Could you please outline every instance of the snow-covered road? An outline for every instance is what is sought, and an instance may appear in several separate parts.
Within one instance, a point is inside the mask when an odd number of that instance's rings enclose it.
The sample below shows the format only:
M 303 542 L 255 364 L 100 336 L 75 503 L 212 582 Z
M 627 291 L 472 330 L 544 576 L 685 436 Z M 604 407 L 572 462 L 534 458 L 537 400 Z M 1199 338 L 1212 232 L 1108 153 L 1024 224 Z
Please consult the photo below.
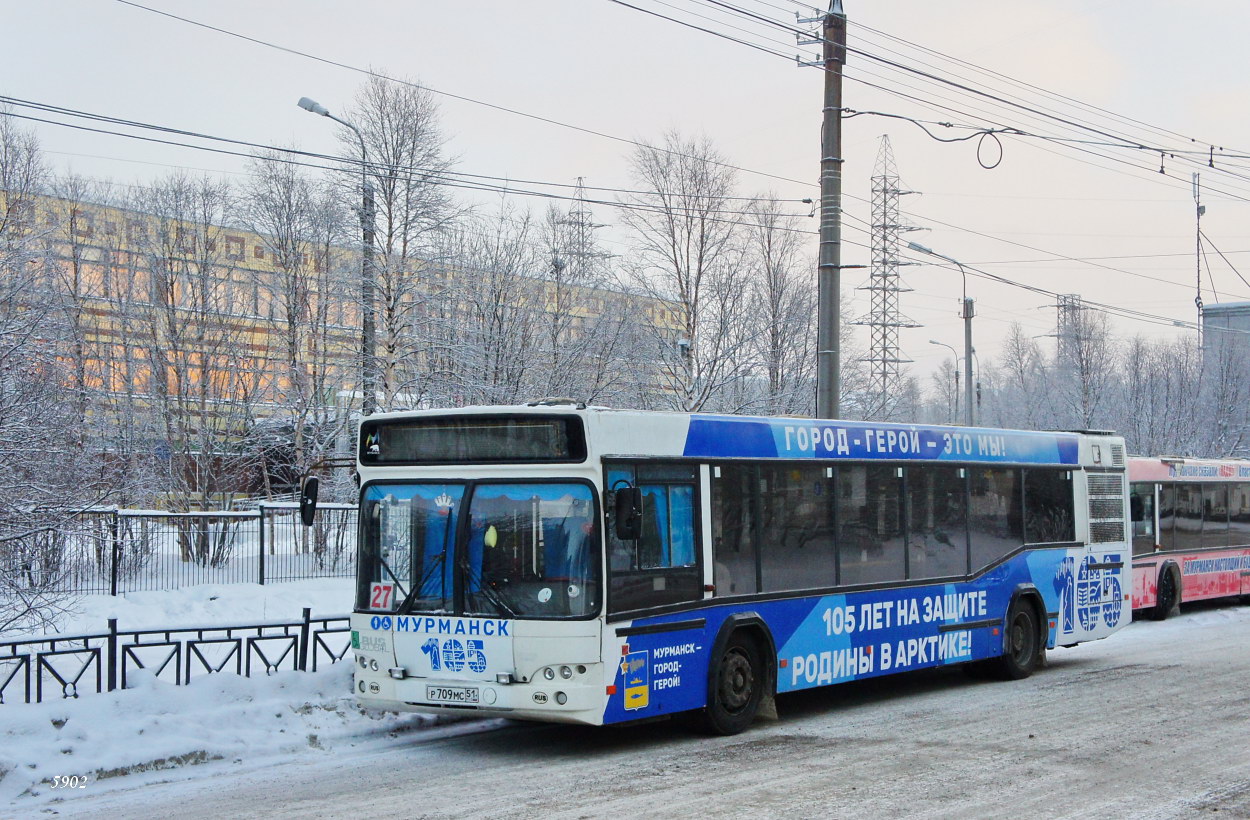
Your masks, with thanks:
M 1105 641 L 1050 653 L 1048 669 L 1015 684 L 972 681 L 954 670 L 919 673 L 787 696 L 778 701 L 781 717 L 733 738 L 699 737 L 672 723 L 601 729 L 473 721 L 432 725 L 412 716 L 375 721 L 355 714 L 331 693 L 309 693 L 292 684 L 282 697 L 253 696 L 237 684 L 238 709 L 195 710 L 185 691 L 149 694 L 136 713 L 156 704 L 183 733 L 202 736 L 209 762 L 104 779 L 72 792 L 43 789 L 17 797 L 12 816 L 171 817 L 553 817 L 557 818 L 719 815 L 763 817 L 1141 817 L 1250 816 L 1250 607 L 1195 608 L 1168 622 L 1136 624 Z M 284 743 L 266 745 L 259 732 L 275 733 L 281 727 L 292 733 Z M 167 698 L 181 699 L 191 713 L 181 725 Z M 307 708 L 292 702 L 282 715 L 281 700 L 307 698 Z M 232 721 L 240 726 L 194 725 L 198 721 Z M 313 741 L 301 735 L 320 725 L 323 733 Z M 145 742 L 132 732 L 116 743 Z

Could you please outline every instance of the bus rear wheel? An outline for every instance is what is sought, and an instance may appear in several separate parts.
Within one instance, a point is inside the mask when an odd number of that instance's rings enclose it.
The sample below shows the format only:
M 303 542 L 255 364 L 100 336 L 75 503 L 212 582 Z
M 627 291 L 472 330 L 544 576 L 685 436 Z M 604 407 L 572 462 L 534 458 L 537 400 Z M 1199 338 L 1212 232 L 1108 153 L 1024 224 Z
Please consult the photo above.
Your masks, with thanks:
M 759 709 L 766 684 L 757 643 L 744 632 L 733 633 L 717 661 L 704 718 L 705 727 L 714 734 L 730 735 L 742 732 L 753 722 Z
M 990 667 L 995 677 L 1006 680 L 1018 680 L 1028 677 L 1039 666 L 1043 651 L 1035 609 L 1030 602 L 1019 599 L 1012 604 L 1007 616 L 1004 640 L 1004 654 L 990 662 Z
M 1155 607 L 1150 611 L 1150 619 L 1160 621 L 1165 620 L 1179 604 L 1179 589 L 1175 573 L 1171 567 L 1166 567 L 1160 575 L 1157 588 L 1157 599 Z

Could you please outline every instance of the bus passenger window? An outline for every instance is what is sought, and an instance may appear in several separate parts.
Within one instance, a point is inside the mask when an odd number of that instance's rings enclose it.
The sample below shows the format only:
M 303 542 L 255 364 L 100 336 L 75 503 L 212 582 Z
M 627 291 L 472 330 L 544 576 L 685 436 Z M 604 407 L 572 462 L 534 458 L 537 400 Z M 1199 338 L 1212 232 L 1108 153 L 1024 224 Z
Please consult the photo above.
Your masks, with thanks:
M 1131 484 L 1130 510 L 1132 524 L 1133 554 L 1138 555 L 1153 552 L 1156 546 L 1155 519 L 1155 484 Z
M 1203 511 L 1203 496 L 1201 483 L 1175 484 L 1175 494 L 1173 548 L 1180 550 L 1196 549 L 1202 547 Z
M 1229 523 L 1228 486 L 1221 484 L 1208 484 L 1203 487 L 1203 525 L 1201 542 L 1203 547 L 1224 547 L 1229 545 Z
M 933 578 L 967 574 L 966 472 L 964 468 L 936 465 L 922 465 L 906 467 L 908 516 L 907 527 L 909 574 L 911 578 Z
M 761 563 L 762 591 L 771 592 L 835 586 L 834 544 L 829 480 L 823 467 L 791 466 L 761 466 L 758 480 L 761 542 L 759 548 Z
M 642 532 L 637 549 L 637 568 L 645 569 L 662 567 L 691 566 L 695 565 L 693 521 L 693 486 L 645 485 L 641 487 L 643 498 Z
M 969 523 L 972 571 L 992 565 L 1023 545 L 1020 469 L 970 468 L 972 474 L 970 498 L 970 519 Z
M 728 464 L 713 468 L 711 487 L 713 581 L 717 596 L 749 594 L 758 592 L 754 514 L 751 486 L 755 479 L 755 467 Z
M 1230 545 L 1237 546 L 1243 546 L 1250 545 L 1250 483 L 1229 484 L 1230 539 Z
M 1157 542 L 1160 548 L 1165 550 L 1173 548 L 1175 541 L 1176 517 L 1176 485 L 1165 484 L 1160 486 L 1159 501 L 1159 527 Z
M 837 513 L 838 529 L 837 538 L 840 573 L 839 583 L 844 585 L 903 580 L 905 575 L 900 483 L 896 467 L 877 465 L 840 465 L 837 471 Z
M 1025 469 L 1024 474 L 1024 542 L 1030 544 L 1071 542 L 1075 540 L 1074 495 L 1071 471 L 1048 469 Z M 1123 513 L 1112 517 L 1119 518 Z M 1118 501 L 1117 506 L 1123 503 Z

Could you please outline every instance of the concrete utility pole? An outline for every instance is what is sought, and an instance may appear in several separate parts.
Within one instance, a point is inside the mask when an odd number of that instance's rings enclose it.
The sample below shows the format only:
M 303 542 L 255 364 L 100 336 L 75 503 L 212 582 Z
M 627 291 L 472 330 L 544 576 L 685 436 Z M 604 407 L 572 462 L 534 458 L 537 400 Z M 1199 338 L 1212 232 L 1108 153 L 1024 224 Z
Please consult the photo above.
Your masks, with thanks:
M 846 54 L 846 19 L 841 0 L 831 0 L 830 11 L 823 17 L 823 65 L 825 72 L 821 158 L 821 219 L 819 227 L 817 377 L 816 414 L 818 418 L 837 418 L 840 414 L 840 296 L 841 274 L 840 238 L 841 216 L 841 149 L 842 70 Z
M 973 381 L 972 358 L 973 347 L 972 338 L 972 320 L 974 316 L 974 300 L 966 296 L 966 274 L 963 265 L 952 259 L 959 268 L 964 279 L 964 295 L 962 299 L 962 308 L 961 317 L 964 322 L 965 370 L 965 410 L 966 426 L 974 426 L 975 418 L 973 399 Z
M 1192 176 L 1193 186 L 1193 195 L 1196 212 L 1196 294 L 1195 303 L 1197 310 L 1198 346 L 1201 350 L 1203 343 L 1203 302 L 1201 294 L 1202 244 L 1201 219 L 1205 213 L 1205 207 L 1201 203 L 1200 174 L 1194 172 Z M 1218 301 L 1218 294 L 1215 295 Z

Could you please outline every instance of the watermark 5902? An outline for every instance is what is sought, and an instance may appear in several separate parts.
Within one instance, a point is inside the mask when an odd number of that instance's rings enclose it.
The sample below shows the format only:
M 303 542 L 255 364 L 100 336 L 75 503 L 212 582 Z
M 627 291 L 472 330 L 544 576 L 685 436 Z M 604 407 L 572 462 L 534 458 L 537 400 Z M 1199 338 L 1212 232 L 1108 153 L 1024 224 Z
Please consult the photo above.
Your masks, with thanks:
M 48 782 L 51 789 L 81 789 L 86 788 L 90 781 L 89 775 L 55 775 Z

